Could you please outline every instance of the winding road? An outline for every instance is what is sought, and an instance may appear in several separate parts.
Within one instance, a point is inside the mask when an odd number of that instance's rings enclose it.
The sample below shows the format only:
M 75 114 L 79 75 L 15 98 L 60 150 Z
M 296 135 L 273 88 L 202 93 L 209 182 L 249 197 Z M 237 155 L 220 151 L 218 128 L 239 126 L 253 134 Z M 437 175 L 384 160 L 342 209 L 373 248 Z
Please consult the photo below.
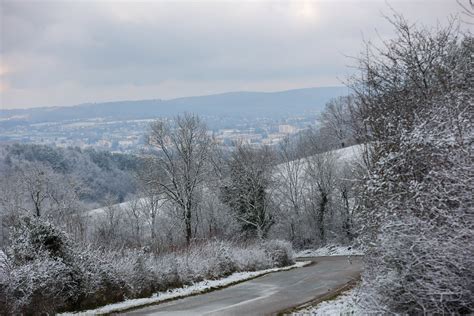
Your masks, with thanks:
M 349 282 L 359 277 L 362 267 L 361 257 L 352 257 L 351 264 L 346 256 L 328 257 L 303 258 L 304 262 L 310 260 L 315 263 L 305 267 L 282 272 L 271 273 L 261 277 L 222 289 L 200 295 L 192 296 L 139 309 L 126 312 L 127 315 L 251 315 L 272 315 L 306 303 L 333 293 Z

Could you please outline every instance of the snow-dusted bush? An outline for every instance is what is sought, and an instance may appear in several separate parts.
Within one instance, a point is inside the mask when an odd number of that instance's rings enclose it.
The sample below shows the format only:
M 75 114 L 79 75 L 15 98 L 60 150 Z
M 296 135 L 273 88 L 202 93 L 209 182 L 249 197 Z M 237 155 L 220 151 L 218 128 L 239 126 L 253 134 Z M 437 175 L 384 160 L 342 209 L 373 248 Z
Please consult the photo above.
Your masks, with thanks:
M 159 289 L 159 286 L 162 282 L 159 274 L 155 273 L 153 268 L 154 266 L 153 258 L 142 251 L 128 251 L 123 254 L 119 253 L 107 253 L 107 259 L 111 264 L 111 269 L 116 272 L 118 278 L 125 284 L 127 296 L 130 297 L 141 297 L 150 295 Z
M 44 259 L 36 258 L 29 262 L 18 267 L 10 272 L 7 279 L 6 295 L 9 304 L 13 311 L 29 314 L 34 314 L 38 311 L 49 313 L 62 309 L 69 303 L 73 301 L 79 286 L 78 282 L 79 277 L 72 268 L 60 260 L 57 260 L 46 257 Z
M 52 225 L 34 218 L 25 217 L 21 219 L 18 224 L 13 230 L 11 247 L 8 249 L 5 268 L 5 275 L 4 279 L 8 304 L 13 311 L 19 312 L 32 313 L 38 308 L 43 311 L 49 312 L 63 308 L 67 303 L 71 301 L 78 290 L 80 275 L 66 262 L 70 248 L 64 233 L 56 229 Z
M 194 278 L 213 279 L 229 275 L 237 270 L 234 259 L 233 248 L 232 250 L 233 245 L 229 243 L 220 241 L 214 241 L 191 248 L 185 255 L 185 262 L 182 262 L 183 266 L 187 270 L 192 273 Z
M 66 235 L 63 231 L 56 229 L 53 225 L 38 218 L 25 216 L 19 221 L 17 226 L 12 229 L 12 243 L 7 253 L 15 263 L 20 265 L 27 263 L 37 258 L 51 257 L 52 258 L 63 258 L 69 256 L 71 250 L 71 246 L 67 239 Z
M 272 261 L 267 252 L 262 251 L 261 245 L 251 244 L 244 247 L 234 249 L 234 255 L 235 261 L 239 271 L 248 271 L 261 270 L 266 268 L 272 265 Z
M 29 313 L 43 312 L 48 313 L 75 308 L 89 308 L 124 298 L 121 281 L 115 277 L 113 272 L 107 269 L 110 265 L 103 261 L 98 254 L 73 245 L 66 234 L 49 223 L 38 218 L 26 217 L 20 220 L 17 226 L 13 230 L 12 243 L 8 250 L 0 282 L 7 298 L 8 307 L 10 312 Z
M 281 267 L 289 265 L 293 263 L 293 250 L 291 244 L 288 242 L 280 240 L 270 240 L 265 242 L 262 246 L 263 246 L 268 257 L 270 257 L 273 265 L 277 267 Z
M 396 179 L 398 196 L 392 197 L 389 203 L 382 203 L 378 210 L 386 212 L 374 245 L 369 251 L 367 268 L 364 278 L 364 288 L 368 303 L 402 313 L 468 313 L 473 310 L 474 292 L 472 286 L 474 278 L 474 252 L 471 246 L 474 242 L 474 225 L 472 215 L 472 167 L 470 154 L 464 143 L 473 144 L 474 134 L 471 126 L 466 129 L 461 143 L 456 140 L 451 124 L 439 124 L 447 109 L 442 109 L 426 115 L 426 122 L 403 137 L 403 143 L 399 152 L 392 152 L 384 161 L 384 181 L 388 178 Z M 409 181 L 402 181 L 400 171 L 409 169 L 418 175 L 418 180 L 408 176 Z M 379 180 L 371 183 L 373 189 L 387 192 L 384 182 Z M 461 122 L 469 116 L 465 113 L 460 115 Z
M 451 221 L 450 226 L 439 226 L 435 220 L 423 220 L 414 216 L 403 216 L 383 225 L 384 233 L 380 235 L 376 247 L 372 249 L 367 260 L 367 267 L 363 278 L 364 282 L 362 300 L 366 308 L 412 314 L 436 314 L 444 312 L 451 314 L 464 314 L 472 312 L 474 294 L 471 287 L 474 274 L 471 269 L 474 264 L 473 253 L 467 245 L 473 245 L 472 231 L 462 227 L 462 222 Z M 467 219 L 462 215 L 461 220 Z

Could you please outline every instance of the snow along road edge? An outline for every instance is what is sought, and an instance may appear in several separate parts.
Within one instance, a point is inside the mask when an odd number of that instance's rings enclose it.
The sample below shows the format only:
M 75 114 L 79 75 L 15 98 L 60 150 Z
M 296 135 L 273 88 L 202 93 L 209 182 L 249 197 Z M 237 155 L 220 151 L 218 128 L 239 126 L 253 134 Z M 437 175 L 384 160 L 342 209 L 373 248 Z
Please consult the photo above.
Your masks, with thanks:
M 216 280 L 206 280 L 181 288 L 172 289 L 166 292 L 161 292 L 155 293 L 152 297 L 146 298 L 132 299 L 107 305 L 96 309 L 71 313 L 63 313 L 58 315 L 100 315 L 123 312 L 134 309 L 140 308 L 190 296 L 205 293 L 246 281 L 274 272 L 287 271 L 296 268 L 304 267 L 313 263 L 312 261 L 300 261 L 290 266 L 279 268 L 274 268 L 257 271 L 247 272 L 237 272 L 227 277 Z

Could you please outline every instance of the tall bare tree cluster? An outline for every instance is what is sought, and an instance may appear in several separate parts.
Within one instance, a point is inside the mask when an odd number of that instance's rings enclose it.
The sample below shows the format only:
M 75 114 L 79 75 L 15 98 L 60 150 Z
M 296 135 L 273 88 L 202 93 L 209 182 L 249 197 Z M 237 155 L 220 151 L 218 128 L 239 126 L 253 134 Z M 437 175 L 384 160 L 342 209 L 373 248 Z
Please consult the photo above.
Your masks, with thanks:
M 149 158 L 157 169 L 154 178 L 147 180 L 155 185 L 156 189 L 163 194 L 166 199 L 170 201 L 178 208 L 184 224 L 186 242 L 188 246 L 193 236 L 192 223 L 193 216 L 196 216 L 196 211 L 198 204 L 199 192 L 210 171 L 210 165 L 212 142 L 205 126 L 196 115 L 185 114 L 176 118 L 173 126 L 163 121 L 157 121 L 151 125 L 151 131 L 148 138 L 148 144 L 157 149 L 157 153 Z
M 188 246 L 192 241 L 213 237 L 243 240 L 258 238 L 287 238 L 301 248 L 336 242 L 350 242 L 353 237 L 352 217 L 353 213 L 353 201 L 352 186 L 348 185 L 353 176 L 349 162 L 338 160 L 337 154 L 328 151 L 331 145 L 322 133 L 315 131 L 296 138 L 287 138 L 278 147 L 256 146 L 238 144 L 231 150 L 219 148 L 209 135 L 205 125 L 194 115 L 177 116 L 172 122 L 157 121 L 151 125 L 145 165 L 140 175 L 143 185 L 141 200 L 150 201 L 156 198 L 158 208 L 154 211 L 150 209 L 141 213 L 149 215 L 134 216 L 131 211 L 134 226 L 138 232 L 140 218 L 150 218 L 146 225 L 152 228 L 151 242 L 171 245 L 178 244 L 181 237 L 176 232 L 181 231 Z M 141 203 L 141 208 L 148 208 Z

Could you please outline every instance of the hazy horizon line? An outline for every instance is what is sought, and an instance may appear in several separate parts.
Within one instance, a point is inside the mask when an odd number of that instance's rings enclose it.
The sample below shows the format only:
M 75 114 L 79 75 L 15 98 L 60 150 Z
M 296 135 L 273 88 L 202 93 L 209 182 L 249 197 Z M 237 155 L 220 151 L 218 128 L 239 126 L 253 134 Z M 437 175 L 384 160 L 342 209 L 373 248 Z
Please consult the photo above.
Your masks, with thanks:
M 172 98 L 156 98 L 134 99 L 128 99 L 104 101 L 76 103 L 67 105 L 51 106 L 45 105 L 45 106 L 17 107 L 6 108 L 0 107 L 0 111 L 17 111 L 37 109 L 48 109 L 68 107 L 72 107 L 95 104 L 111 103 L 126 102 L 149 101 L 155 100 L 160 101 L 168 101 L 189 98 L 211 96 L 222 95 L 236 93 L 275 93 L 286 92 L 290 91 L 311 89 L 324 88 L 343 88 L 348 86 L 342 85 L 324 85 L 320 86 L 316 86 L 297 88 L 290 89 L 265 91 L 247 90 L 235 90 L 229 91 L 219 92 L 208 94 L 201 94 L 197 95 L 195 94 L 188 95 Z

